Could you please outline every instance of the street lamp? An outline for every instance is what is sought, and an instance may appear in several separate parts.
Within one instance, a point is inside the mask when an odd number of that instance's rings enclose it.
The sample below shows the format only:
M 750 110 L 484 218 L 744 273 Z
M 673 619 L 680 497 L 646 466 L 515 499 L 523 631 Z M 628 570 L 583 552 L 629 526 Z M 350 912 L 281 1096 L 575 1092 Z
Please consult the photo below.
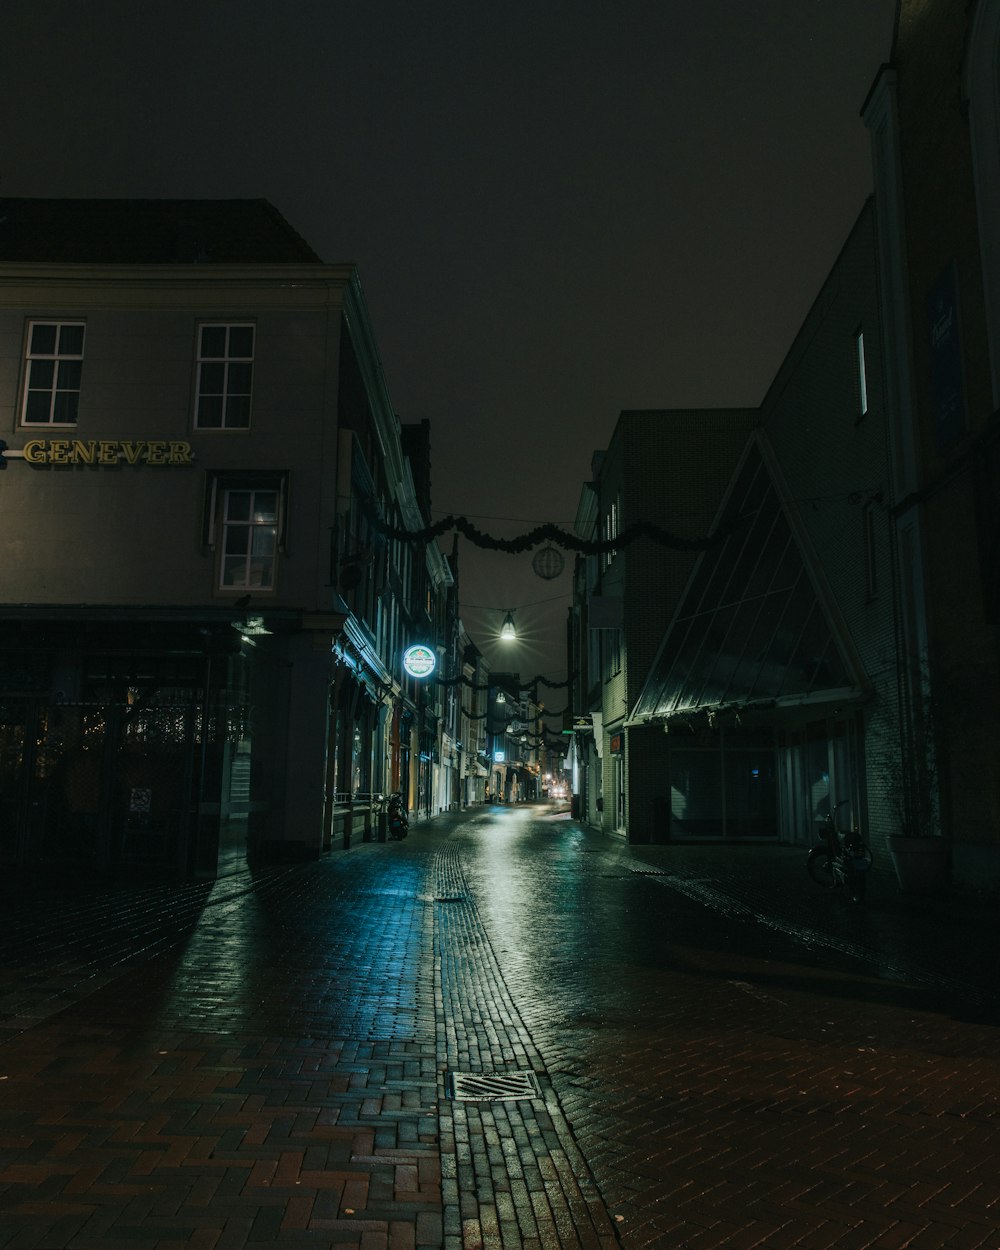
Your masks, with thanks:
M 504 617 L 500 630 L 500 640 L 508 642 L 516 640 L 517 634 L 512 612 L 508 610 Z

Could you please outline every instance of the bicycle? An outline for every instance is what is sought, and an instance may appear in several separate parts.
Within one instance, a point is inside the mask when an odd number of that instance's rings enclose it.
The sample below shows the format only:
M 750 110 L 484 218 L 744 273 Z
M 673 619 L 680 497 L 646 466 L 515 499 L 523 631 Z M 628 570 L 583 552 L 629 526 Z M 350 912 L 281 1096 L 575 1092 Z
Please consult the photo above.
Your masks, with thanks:
M 407 836 L 409 825 L 407 813 L 400 792 L 387 795 L 381 794 L 375 797 L 374 807 L 379 819 L 380 831 L 380 840 L 401 840 Z
M 824 889 L 847 888 L 853 903 L 860 903 L 864 900 L 867 888 L 868 873 L 872 865 L 872 855 L 856 826 L 843 833 L 836 826 L 836 812 L 849 801 L 843 800 L 834 805 L 821 824 L 820 835 L 823 845 L 813 848 L 807 856 L 806 867 L 811 879 Z

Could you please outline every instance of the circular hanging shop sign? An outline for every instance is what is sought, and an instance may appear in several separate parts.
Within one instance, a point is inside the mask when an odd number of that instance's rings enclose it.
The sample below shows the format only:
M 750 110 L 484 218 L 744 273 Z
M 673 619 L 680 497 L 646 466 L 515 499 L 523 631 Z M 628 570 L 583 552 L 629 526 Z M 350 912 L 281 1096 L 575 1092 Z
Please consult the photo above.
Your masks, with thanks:
M 423 644 L 416 644 L 407 648 L 403 656 L 403 667 L 408 674 L 415 678 L 425 678 L 431 675 L 436 666 L 436 657 L 434 651 L 429 647 Z

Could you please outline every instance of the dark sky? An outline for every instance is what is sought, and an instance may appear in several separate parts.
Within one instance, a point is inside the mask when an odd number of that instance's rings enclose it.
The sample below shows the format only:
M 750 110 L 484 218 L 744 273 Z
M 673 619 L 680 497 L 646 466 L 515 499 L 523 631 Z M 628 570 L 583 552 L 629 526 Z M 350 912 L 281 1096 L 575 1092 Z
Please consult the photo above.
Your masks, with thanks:
M 606 445 L 622 408 L 752 405 L 760 400 L 871 188 L 868 137 L 858 113 L 879 66 L 890 54 L 895 0 L 505 0 L 501 4 L 458 0 L 294 0 L 2 0 L 0 24 L 0 191 L 12 196 L 268 197 L 325 260 L 359 265 L 393 403 L 404 421 L 431 419 L 435 513 L 469 514 L 483 528 L 509 537 L 547 520 L 570 527 L 593 450 Z M 486 555 L 461 543 L 462 616 L 495 667 L 563 677 L 567 579 L 541 580 L 527 556 Z M 492 641 L 505 608 L 514 608 L 525 639 L 505 650 Z

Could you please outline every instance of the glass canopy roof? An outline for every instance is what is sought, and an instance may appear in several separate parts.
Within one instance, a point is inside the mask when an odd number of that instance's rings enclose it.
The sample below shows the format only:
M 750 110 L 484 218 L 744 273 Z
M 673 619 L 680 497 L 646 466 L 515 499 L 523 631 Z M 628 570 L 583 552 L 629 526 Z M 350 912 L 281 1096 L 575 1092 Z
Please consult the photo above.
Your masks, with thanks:
M 702 553 L 632 716 L 663 718 L 702 708 L 765 702 L 858 686 L 837 644 L 834 629 L 820 601 L 757 444 L 752 445 L 739 471 L 719 528 L 732 528 L 723 543 Z

